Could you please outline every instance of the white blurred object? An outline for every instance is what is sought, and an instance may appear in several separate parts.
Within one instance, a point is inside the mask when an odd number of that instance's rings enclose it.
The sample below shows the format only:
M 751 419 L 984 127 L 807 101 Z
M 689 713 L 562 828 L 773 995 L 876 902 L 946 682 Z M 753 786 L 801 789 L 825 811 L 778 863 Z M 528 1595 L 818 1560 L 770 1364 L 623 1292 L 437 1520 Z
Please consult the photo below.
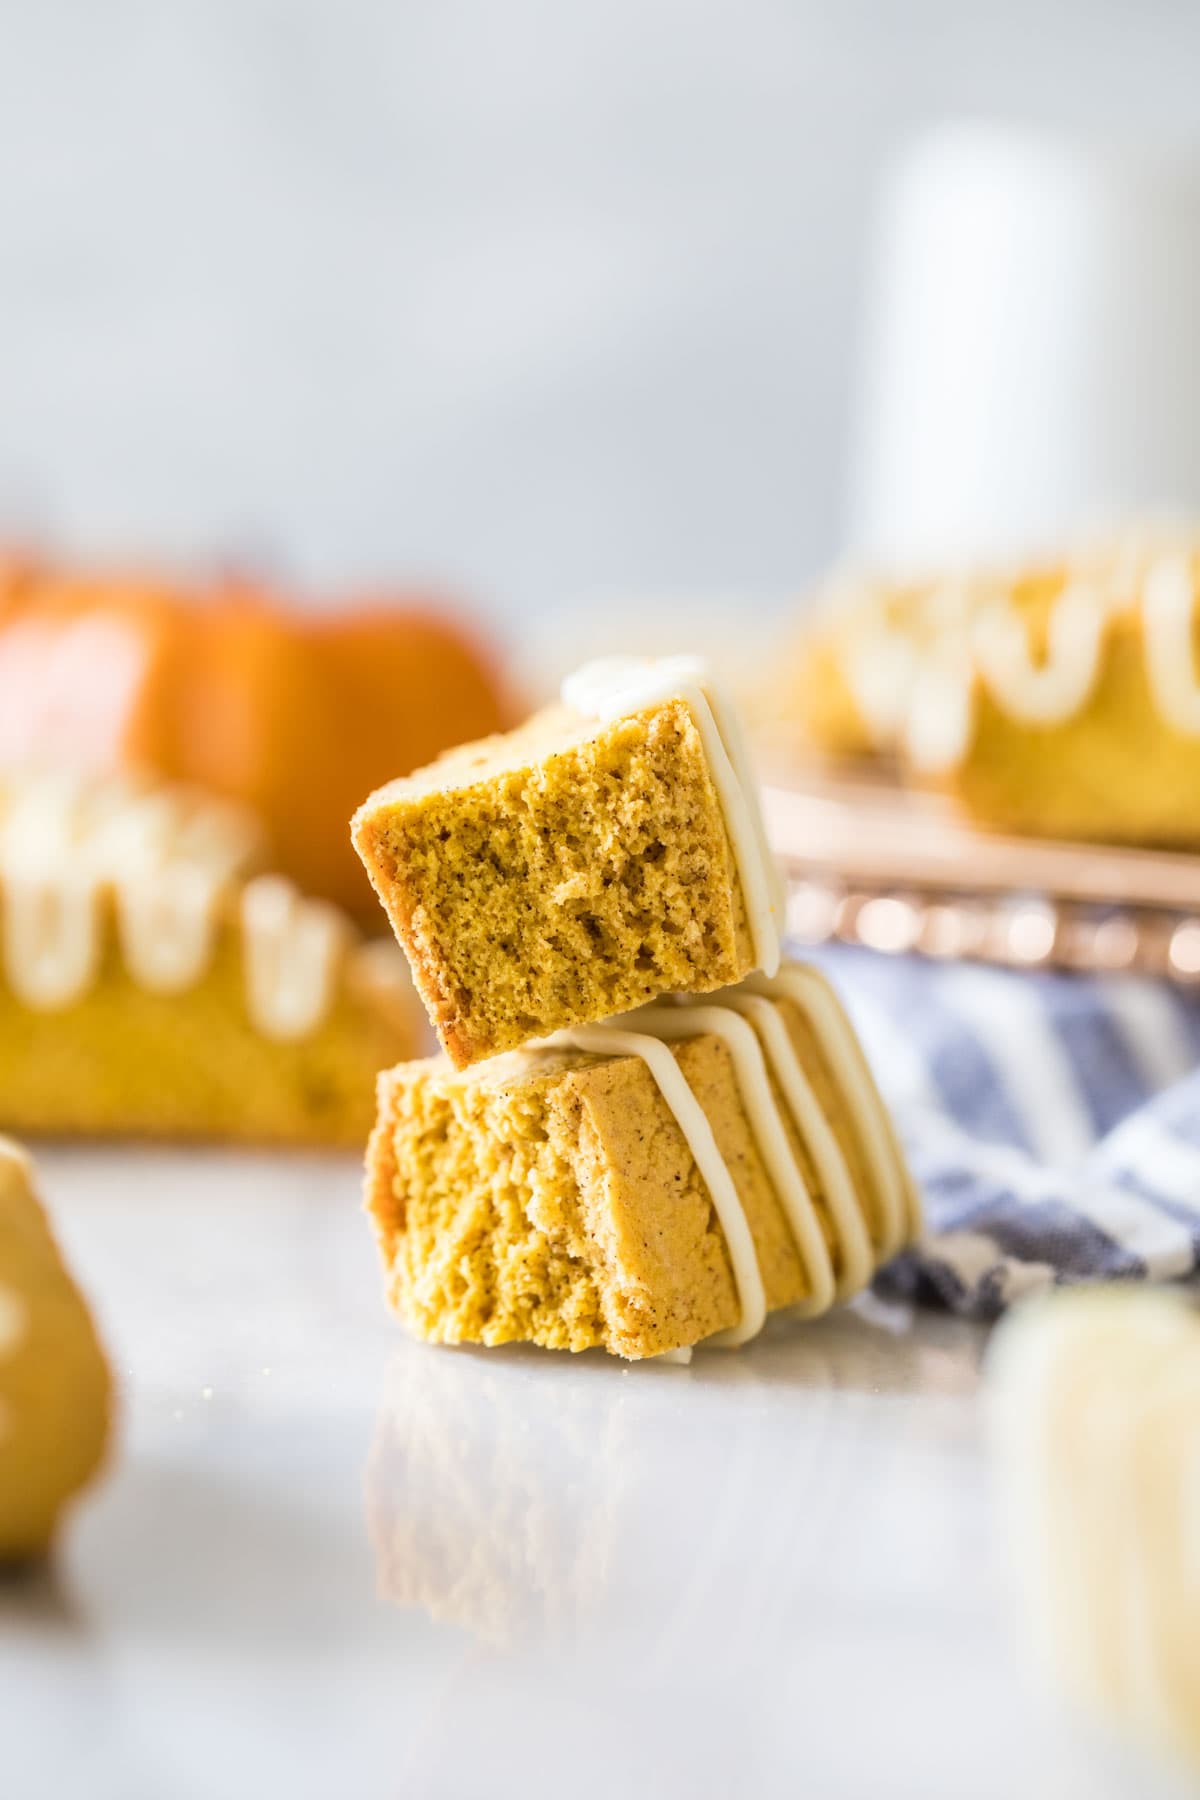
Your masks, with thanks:
M 1037 1670 L 1076 1702 L 1200 1769 L 1200 1316 L 1183 1290 L 1110 1286 L 1040 1299 L 1018 1308 L 1004 1321 L 990 1352 L 987 1396 L 997 1493 L 1026 1640 Z
M 1200 504 L 1200 166 L 1075 145 L 1021 130 L 959 123 L 921 138 L 898 164 L 885 193 L 877 269 L 869 300 L 860 410 L 852 469 L 849 543 L 860 556 L 897 569 L 1028 552 L 1105 519 L 1168 506 L 1195 511 Z

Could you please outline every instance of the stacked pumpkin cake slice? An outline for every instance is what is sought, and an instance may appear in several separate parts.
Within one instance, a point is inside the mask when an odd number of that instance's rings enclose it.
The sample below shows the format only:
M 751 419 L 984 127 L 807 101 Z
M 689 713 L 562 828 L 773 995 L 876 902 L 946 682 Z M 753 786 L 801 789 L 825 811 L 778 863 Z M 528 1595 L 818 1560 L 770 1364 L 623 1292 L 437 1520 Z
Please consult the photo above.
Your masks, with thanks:
M 814 1315 L 855 1291 L 919 1229 L 919 1207 L 894 1131 L 847 1016 L 817 971 L 780 961 L 783 890 L 767 845 L 738 718 L 702 664 L 681 659 L 593 664 L 565 683 L 563 701 L 512 733 L 469 746 L 371 796 L 355 817 L 352 835 L 409 958 L 446 1056 L 401 1065 L 379 1079 L 379 1118 L 368 1150 L 368 1197 L 393 1306 L 419 1335 L 441 1342 L 524 1340 L 573 1351 L 599 1346 L 630 1359 L 686 1350 L 705 1337 L 739 1344 L 759 1331 L 768 1310 L 788 1306 Z

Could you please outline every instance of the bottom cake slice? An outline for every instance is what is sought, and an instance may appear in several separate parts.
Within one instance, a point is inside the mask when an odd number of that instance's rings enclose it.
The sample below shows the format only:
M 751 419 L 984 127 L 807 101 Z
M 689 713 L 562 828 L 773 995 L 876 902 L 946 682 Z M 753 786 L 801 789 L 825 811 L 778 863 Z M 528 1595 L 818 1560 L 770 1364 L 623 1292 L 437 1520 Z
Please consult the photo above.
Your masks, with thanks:
M 367 1206 L 376 1227 L 391 1305 L 418 1335 L 439 1342 L 531 1342 L 575 1351 L 599 1346 L 632 1360 L 686 1348 L 718 1332 L 735 1344 L 755 1334 L 770 1309 L 791 1306 L 813 1315 L 855 1291 L 920 1229 L 919 1205 L 893 1129 L 846 1014 L 822 975 L 795 963 L 771 981 L 760 976 L 697 1001 L 667 1002 L 572 1031 L 459 1073 L 440 1058 L 400 1065 L 380 1078 L 378 1121 L 368 1149 Z

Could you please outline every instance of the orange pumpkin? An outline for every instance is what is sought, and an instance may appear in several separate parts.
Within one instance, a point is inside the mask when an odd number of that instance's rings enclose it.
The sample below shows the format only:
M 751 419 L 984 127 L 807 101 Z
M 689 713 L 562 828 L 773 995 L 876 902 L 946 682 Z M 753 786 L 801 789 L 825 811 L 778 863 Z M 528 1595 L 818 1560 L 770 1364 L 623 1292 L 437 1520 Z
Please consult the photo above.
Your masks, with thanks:
M 470 636 L 427 601 L 423 605 L 362 603 L 338 612 L 304 613 L 250 587 L 230 587 L 202 597 L 186 597 L 150 580 L 62 577 L 16 565 L 0 572 L 0 763 L 49 760 L 100 770 L 136 766 L 240 800 L 260 813 L 278 865 L 308 892 L 329 897 L 373 923 L 378 911 L 347 837 L 348 817 L 371 788 L 419 766 L 452 744 L 505 727 L 510 716 L 491 661 Z

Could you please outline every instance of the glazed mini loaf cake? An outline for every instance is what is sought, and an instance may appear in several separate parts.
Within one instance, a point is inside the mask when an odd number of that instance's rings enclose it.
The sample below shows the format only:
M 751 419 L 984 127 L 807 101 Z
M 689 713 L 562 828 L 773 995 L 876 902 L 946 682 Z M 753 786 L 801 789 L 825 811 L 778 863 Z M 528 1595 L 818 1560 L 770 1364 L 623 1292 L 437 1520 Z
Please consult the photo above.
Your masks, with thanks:
M 1005 571 L 980 571 L 902 589 L 867 583 L 810 631 L 786 679 L 786 705 L 796 729 L 824 750 L 896 754 L 912 782 L 942 789 L 983 824 L 1046 835 L 1184 846 L 1200 843 L 1200 684 L 1197 675 L 1196 595 L 1200 582 L 1200 555 L 1194 534 L 1144 532 L 1105 542 L 1056 561 Z
M 64 1507 L 98 1470 L 109 1434 L 111 1387 L 109 1372 L 85 1303 L 67 1271 L 33 1189 L 31 1165 L 16 1145 L 0 1137 L 0 1564 L 41 1555 L 49 1546 Z
M 256 834 L 246 815 L 185 790 L 59 775 L 0 778 L 0 1123 L 23 1132 L 176 1136 L 303 1144 L 355 1144 L 369 1128 L 376 1071 L 415 1048 L 414 1009 L 402 961 L 394 947 L 364 946 L 346 918 L 328 903 L 306 901 L 280 876 L 253 874 Z
M 653 664 L 622 660 L 591 665 L 565 683 L 563 701 L 512 733 L 470 745 L 369 797 L 353 821 L 353 838 L 414 971 L 416 982 L 448 1057 L 460 1068 L 572 1025 L 608 1018 L 668 993 L 703 994 L 778 964 L 783 906 L 736 717 L 701 663 L 681 657 Z
M 976 608 L 969 631 L 927 660 L 912 688 L 903 734 L 902 751 L 913 778 L 943 787 L 972 815 L 991 825 L 1074 838 L 1184 845 L 1200 844 L 1200 686 L 1196 671 L 1196 599 L 1200 560 L 1190 549 L 1144 550 L 1139 546 L 1119 561 L 1024 577 L 1007 591 L 992 586 Z
M 1043 1671 L 1077 1699 L 1200 1765 L 1200 1327 L 1200 1313 L 1179 1293 L 1109 1290 L 1057 1296 L 1022 1309 L 1003 1327 L 992 1354 L 989 1396 L 998 1481 L 1030 1643 Z
M 464 1073 L 437 1059 L 403 1065 L 380 1078 L 378 1122 L 368 1150 L 368 1196 L 391 1303 L 415 1334 L 435 1341 L 495 1344 L 518 1340 L 575 1351 L 597 1346 L 632 1360 L 685 1349 L 717 1333 L 736 1345 L 755 1335 L 769 1310 L 789 1306 L 813 1315 L 861 1288 L 920 1228 L 916 1197 L 891 1125 L 851 1026 L 823 976 L 789 964 L 775 979 L 758 976 L 708 999 L 658 1005 L 597 1025 L 580 1026 Z

